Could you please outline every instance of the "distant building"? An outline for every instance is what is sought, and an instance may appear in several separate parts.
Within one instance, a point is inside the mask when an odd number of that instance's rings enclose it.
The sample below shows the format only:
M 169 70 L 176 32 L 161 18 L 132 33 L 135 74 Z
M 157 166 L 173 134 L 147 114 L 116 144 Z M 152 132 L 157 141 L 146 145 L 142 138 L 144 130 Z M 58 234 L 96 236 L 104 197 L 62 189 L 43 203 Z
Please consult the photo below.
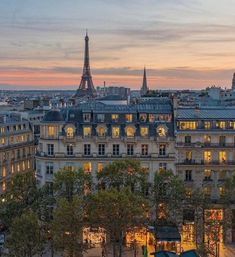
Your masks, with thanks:
M 146 72 L 146 68 L 144 67 L 143 81 L 142 86 L 140 92 L 141 96 L 145 96 L 146 95 L 148 91 L 147 80 Z
M 24 109 L 27 110 L 32 110 L 39 107 L 46 107 L 44 106 L 48 107 L 50 106 L 50 102 L 49 99 L 26 99 L 24 102 Z
M 7 182 L 13 174 L 22 172 L 26 172 L 34 169 L 34 155 L 35 149 L 34 142 L 34 138 L 33 133 L 29 121 L 23 119 L 21 115 L 16 113 L 8 112 L 0 113 L 0 193 L 4 192 L 7 186 Z
M 232 83 L 232 90 L 235 90 L 235 74 L 234 72 Z
M 114 86 L 108 86 L 110 87 L 103 86 L 105 87 L 97 87 L 97 96 L 99 97 L 114 96 L 118 96 L 123 99 L 127 99 L 130 95 L 130 88 Z

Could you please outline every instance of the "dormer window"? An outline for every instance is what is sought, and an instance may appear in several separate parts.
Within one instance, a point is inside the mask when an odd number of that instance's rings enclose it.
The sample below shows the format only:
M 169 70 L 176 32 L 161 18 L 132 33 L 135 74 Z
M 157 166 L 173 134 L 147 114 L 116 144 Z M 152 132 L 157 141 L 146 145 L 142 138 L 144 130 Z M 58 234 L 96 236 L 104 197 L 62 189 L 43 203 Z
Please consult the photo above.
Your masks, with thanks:
M 149 131 L 148 127 L 140 127 L 140 133 L 141 137 L 147 137 L 149 133 Z
M 105 118 L 105 115 L 103 114 L 97 114 L 97 121 L 100 122 L 104 122 Z
M 86 137 L 90 137 L 91 135 L 91 127 L 83 127 L 83 136 Z
M 143 113 L 145 114 L 140 114 L 139 118 L 140 122 L 146 122 L 147 120 L 147 114 Z
M 133 120 L 133 115 L 131 114 L 126 114 L 125 116 L 126 122 L 132 122 Z
M 84 113 L 83 116 L 83 121 L 86 122 L 90 122 L 91 120 L 91 114 L 89 113 Z
M 70 127 L 68 127 L 66 131 L 66 137 L 70 139 L 73 138 L 74 138 L 75 133 L 74 128 Z
M 135 128 L 131 126 L 127 126 L 129 127 L 126 127 L 126 136 L 129 137 L 134 137 L 135 133 Z
M 216 123 L 216 127 L 220 129 L 225 129 L 226 127 L 226 122 L 224 121 L 217 121 Z
M 112 113 L 111 118 L 113 122 L 118 122 L 119 116 L 118 114 L 113 114 Z
M 56 127 L 54 126 L 48 126 L 48 137 L 55 137 L 56 131 Z
M 157 133 L 159 137 L 164 137 L 168 134 L 167 133 L 168 130 L 166 126 L 161 125 L 157 127 Z

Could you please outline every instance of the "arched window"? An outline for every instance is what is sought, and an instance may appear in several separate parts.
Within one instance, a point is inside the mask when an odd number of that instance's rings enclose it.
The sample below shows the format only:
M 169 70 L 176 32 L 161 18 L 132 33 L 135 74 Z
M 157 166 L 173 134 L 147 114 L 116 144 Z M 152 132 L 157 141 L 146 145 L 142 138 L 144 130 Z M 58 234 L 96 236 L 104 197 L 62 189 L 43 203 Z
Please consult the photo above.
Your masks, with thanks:
M 67 128 L 66 133 L 66 137 L 69 138 L 73 138 L 74 136 L 74 129 L 72 127 L 68 127 L 70 128 Z
M 129 137 L 134 137 L 135 131 L 136 130 L 132 127 L 128 126 L 126 129 L 126 136 Z
M 106 129 L 103 127 L 98 127 L 97 131 L 98 133 L 99 138 L 100 137 L 104 137 L 105 135 Z

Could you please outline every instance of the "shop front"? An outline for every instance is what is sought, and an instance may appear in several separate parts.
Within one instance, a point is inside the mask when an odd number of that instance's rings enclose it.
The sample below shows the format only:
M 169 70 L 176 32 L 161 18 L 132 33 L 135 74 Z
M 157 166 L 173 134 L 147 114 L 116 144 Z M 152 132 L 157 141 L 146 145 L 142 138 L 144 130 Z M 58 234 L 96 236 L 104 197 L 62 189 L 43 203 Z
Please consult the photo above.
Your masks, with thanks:
M 83 242 L 88 244 L 91 247 L 96 247 L 100 246 L 104 243 L 106 242 L 106 234 L 104 230 L 105 229 L 99 228 L 94 228 L 88 227 L 83 229 Z

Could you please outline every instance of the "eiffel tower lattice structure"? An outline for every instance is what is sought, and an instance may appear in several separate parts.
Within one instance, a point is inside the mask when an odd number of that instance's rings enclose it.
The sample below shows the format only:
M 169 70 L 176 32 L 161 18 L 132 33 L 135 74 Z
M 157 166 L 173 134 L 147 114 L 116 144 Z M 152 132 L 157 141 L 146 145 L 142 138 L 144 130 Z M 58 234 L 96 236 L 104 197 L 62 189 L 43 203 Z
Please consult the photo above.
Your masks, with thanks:
M 85 41 L 85 51 L 84 60 L 83 73 L 82 75 L 80 84 L 75 95 L 76 98 L 84 97 L 91 98 L 95 98 L 96 96 L 96 91 L 93 84 L 90 67 L 89 52 L 89 38 L 87 33 L 86 32 Z

